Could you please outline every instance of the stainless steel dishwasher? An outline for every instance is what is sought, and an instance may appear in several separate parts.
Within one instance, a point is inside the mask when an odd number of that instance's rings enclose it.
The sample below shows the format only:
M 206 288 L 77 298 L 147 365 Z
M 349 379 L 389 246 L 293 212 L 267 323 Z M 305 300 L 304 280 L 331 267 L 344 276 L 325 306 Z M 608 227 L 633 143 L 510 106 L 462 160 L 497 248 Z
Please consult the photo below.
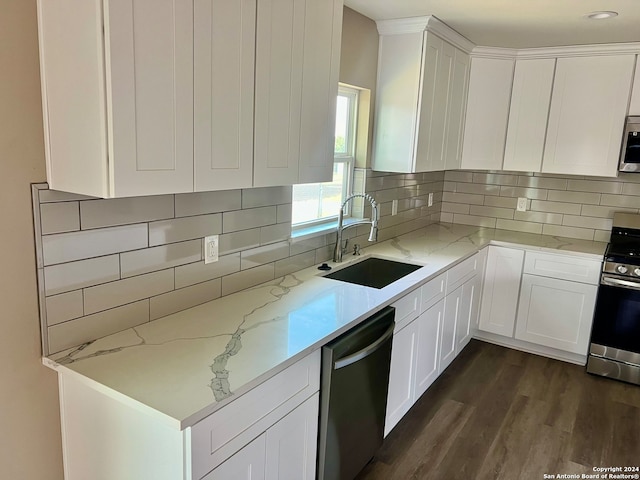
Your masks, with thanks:
M 388 386 L 395 308 L 387 307 L 322 348 L 322 361 L 318 461 L 318 480 L 352 480 L 371 459 L 383 441 L 384 425 Z

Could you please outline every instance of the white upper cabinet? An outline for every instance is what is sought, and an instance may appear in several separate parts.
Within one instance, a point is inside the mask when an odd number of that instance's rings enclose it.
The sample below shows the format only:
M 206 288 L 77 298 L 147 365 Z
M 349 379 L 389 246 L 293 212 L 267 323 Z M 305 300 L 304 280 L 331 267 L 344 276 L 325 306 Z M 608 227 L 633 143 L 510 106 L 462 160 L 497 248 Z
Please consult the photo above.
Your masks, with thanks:
M 343 6 L 341 0 L 261 0 L 258 5 L 256 52 L 255 134 L 254 186 L 267 186 L 326 181 L 332 180 L 336 99 L 337 95 Z
M 476 169 L 497 170 L 502 169 L 514 67 L 514 60 L 510 58 L 494 58 L 472 57 L 464 135 L 461 168 L 466 169 Z
M 253 122 L 256 0 L 194 0 L 194 159 L 195 173 L 194 177 L 195 191 L 240 188 L 252 186 L 253 174 Z
M 432 17 L 417 17 L 413 19 L 392 20 L 377 22 L 380 34 L 375 129 L 374 133 L 373 170 L 397 172 L 412 172 L 433 171 L 459 167 L 461 138 L 468 83 L 469 57 L 467 52 L 474 46 Z
M 78 0 L 42 1 L 38 3 L 44 119 L 48 179 L 50 188 L 104 197 L 158 194 L 168 192 L 186 192 L 193 190 L 193 0 L 110 0 L 103 3 Z
M 632 87 L 631 98 L 629 108 L 629 115 L 636 116 L 640 116 L 640 62 L 636 61 L 636 66 L 634 75 L 634 79 Z
M 616 176 L 621 141 L 629 100 L 635 55 L 629 54 L 581 57 L 558 58 L 557 63 L 542 168 L 542 172 L 562 174 L 579 174 L 601 176 Z
M 53 189 L 107 198 L 239 188 L 331 180 L 342 19 L 342 0 L 235 0 L 107 0 L 96 2 L 76 0 L 38 1 L 45 142 L 48 182 Z
M 556 59 L 525 59 L 516 61 L 508 123 L 503 170 L 516 171 L 537 172 L 541 171 L 542 161 Z

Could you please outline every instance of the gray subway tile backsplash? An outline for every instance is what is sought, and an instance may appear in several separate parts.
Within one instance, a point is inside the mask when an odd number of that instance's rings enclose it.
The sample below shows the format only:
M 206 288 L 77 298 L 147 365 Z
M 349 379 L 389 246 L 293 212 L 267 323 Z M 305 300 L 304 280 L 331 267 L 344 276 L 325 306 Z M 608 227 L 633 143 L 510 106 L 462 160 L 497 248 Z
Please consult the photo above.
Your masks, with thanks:
M 291 241 L 291 187 L 280 187 L 144 197 L 137 199 L 103 200 L 48 190 L 44 185 L 33 191 L 38 248 L 43 261 L 37 274 L 41 280 L 43 321 L 49 337 L 48 352 L 57 351 L 191 307 L 330 259 L 335 241 L 335 233 Z M 596 178 L 509 172 L 455 171 L 409 174 L 395 174 L 356 169 L 357 191 L 369 193 L 381 202 L 378 240 L 383 241 L 438 221 L 478 225 L 536 233 L 607 241 L 613 214 L 617 211 L 640 212 L 640 176 L 623 175 L 618 179 Z M 201 258 L 202 236 L 220 234 L 219 261 L 205 266 Z M 362 226 L 344 232 L 350 242 L 366 246 L 370 228 Z M 528 211 L 516 212 L 517 197 L 528 198 Z M 365 201 L 359 210 L 364 217 L 370 216 L 371 210 Z M 391 216 L 392 200 L 398 200 L 398 215 Z M 427 207 L 427 196 L 433 192 L 434 206 Z

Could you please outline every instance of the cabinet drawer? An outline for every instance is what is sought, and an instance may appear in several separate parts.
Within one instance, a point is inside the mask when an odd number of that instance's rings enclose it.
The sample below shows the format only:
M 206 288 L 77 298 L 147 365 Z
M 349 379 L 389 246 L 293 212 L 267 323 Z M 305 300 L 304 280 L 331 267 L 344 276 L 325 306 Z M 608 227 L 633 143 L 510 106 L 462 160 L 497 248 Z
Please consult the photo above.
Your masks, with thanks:
M 261 434 L 313 394 L 319 390 L 320 376 L 320 350 L 318 350 L 241 396 L 192 427 L 191 434 L 193 477 L 198 479 L 202 477 Z
M 478 255 L 476 254 L 450 268 L 447 272 L 447 293 L 455 290 L 460 285 L 477 273 L 477 261 Z
M 548 277 L 597 285 L 599 282 L 601 267 L 601 262 L 577 256 L 564 255 L 527 251 L 525 255 L 524 273 Z
M 421 289 L 418 288 L 392 304 L 392 306 L 396 309 L 395 314 L 395 327 L 394 331 L 397 332 L 403 328 L 416 318 L 418 317 L 420 310 Z
M 424 312 L 444 297 L 447 284 L 447 272 L 441 274 L 421 287 L 421 307 L 420 312 Z

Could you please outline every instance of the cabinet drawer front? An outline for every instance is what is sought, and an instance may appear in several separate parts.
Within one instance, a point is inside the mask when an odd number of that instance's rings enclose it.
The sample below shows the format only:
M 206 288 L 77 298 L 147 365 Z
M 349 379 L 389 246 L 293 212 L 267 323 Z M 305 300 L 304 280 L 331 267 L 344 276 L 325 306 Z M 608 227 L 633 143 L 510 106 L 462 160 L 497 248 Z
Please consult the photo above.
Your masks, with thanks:
M 297 406 L 319 390 L 320 376 L 320 350 L 317 350 L 217 411 L 192 427 L 191 434 L 193 475 L 196 479 L 202 477 L 265 431 Z
M 447 287 L 446 289 L 447 293 L 454 291 L 457 287 L 473 276 L 477 271 L 477 261 L 478 255 L 476 254 L 459 263 L 451 268 L 447 272 Z
M 447 273 L 445 272 L 430 281 L 421 287 L 422 302 L 420 311 L 423 312 L 425 311 L 444 297 L 447 284 Z
M 395 327 L 394 331 L 397 332 L 403 328 L 416 318 L 417 318 L 420 312 L 421 296 L 421 289 L 417 289 L 392 304 L 392 306 L 396 309 L 395 314 Z
M 601 267 L 601 262 L 594 260 L 575 256 L 561 255 L 527 251 L 525 256 L 524 273 L 597 285 L 599 282 Z

